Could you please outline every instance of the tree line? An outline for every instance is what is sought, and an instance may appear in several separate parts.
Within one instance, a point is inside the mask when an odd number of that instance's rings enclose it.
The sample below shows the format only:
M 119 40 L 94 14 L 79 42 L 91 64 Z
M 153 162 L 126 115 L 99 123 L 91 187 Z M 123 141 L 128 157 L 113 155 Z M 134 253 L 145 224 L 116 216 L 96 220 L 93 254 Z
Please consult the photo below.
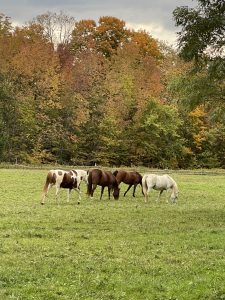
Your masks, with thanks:
M 206 1 L 200 0 L 196 9 L 177 7 L 173 12 L 176 25 L 182 27 L 179 38 L 179 49 L 175 50 L 161 41 L 154 39 L 148 32 L 141 30 L 137 31 L 128 29 L 125 22 L 115 17 L 101 16 L 97 22 L 93 20 L 85 20 L 77 21 L 61 12 L 57 13 L 48 12 L 35 18 L 23 26 L 13 27 L 10 17 L 0 13 L 0 162 L 38 163 L 97 164 L 114 166 L 127 165 L 142 165 L 161 168 L 225 167 L 225 132 L 224 81 L 225 75 L 223 26 L 224 4 L 220 1 Z M 202 34 L 202 23 L 207 31 Z M 209 26 L 205 26 L 210 18 Z

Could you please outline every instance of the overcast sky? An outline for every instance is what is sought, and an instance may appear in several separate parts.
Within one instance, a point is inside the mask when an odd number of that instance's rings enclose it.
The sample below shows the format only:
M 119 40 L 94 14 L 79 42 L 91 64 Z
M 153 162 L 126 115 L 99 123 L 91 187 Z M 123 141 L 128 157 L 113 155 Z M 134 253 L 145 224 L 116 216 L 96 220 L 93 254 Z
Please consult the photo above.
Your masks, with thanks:
M 78 21 L 82 19 L 92 19 L 98 21 L 100 16 L 113 16 L 125 21 L 127 26 L 136 29 L 145 29 L 155 38 L 166 41 L 170 44 L 174 44 L 176 40 L 176 33 L 178 30 L 174 25 L 172 14 L 172 11 L 178 6 L 196 6 L 196 0 L 112 0 L 110 1 L 104 0 L 27 0 L 0 0 L 0 12 L 11 18 L 12 24 L 23 25 L 33 18 L 48 11 L 54 12 L 58 12 L 61 10 L 66 14 L 74 17 Z

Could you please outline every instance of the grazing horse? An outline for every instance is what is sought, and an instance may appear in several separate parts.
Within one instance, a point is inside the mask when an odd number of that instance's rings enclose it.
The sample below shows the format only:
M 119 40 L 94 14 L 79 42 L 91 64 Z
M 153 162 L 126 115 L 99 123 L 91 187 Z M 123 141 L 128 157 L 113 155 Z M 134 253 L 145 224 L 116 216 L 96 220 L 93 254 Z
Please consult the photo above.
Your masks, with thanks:
M 78 204 L 79 204 L 81 199 L 80 192 L 80 187 L 81 179 L 77 172 L 74 170 L 67 171 L 61 170 L 50 170 L 47 175 L 46 180 L 46 182 L 44 186 L 41 200 L 41 204 L 45 204 L 45 198 L 50 188 L 54 185 L 55 185 L 56 189 L 56 199 L 58 203 L 58 197 L 59 189 L 62 188 L 68 189 L 68 193 L 67 200 L 69 203 L 70 194 L 72 190 L 73 189 L 74 189 L 78 192 L 79 196 Z
M 176 201 L 178 197 L 178 187 L 175 181 L 169 175 L 165 174 L 166 175 L 145 174 L 142 179 L 142 185 L 143 193 L 145 197 L 145 202 L 147 202 L 148 198 L 148 194 L 151 190 L 152 189 L 160 191 L 157 199 L 158 202 L 160 199 L 160 197 L 163 191 L 166 190 L 171 189 L 172 191 L 170 198 L 173 203 L 176 203 Z
M 109 171 L 103 171 L 99 169 L 92 169 L 94 170 L 90 170 L 88 176 L 88 185 L 87 194 L 92 197 L 97 185 L 101 186 L 101 193 L 100 200 L 102 199 L 103 191 L 104 193 L 104 189 L 107 185 L 108 189 L 108 194 L 110 200 L 110 191 L 113 190 L 113 195 L 116 200 L 119 198 L 119 193 L 120 189 L 118 188 L 118 184 L 116 179 L 114 175 Z
M 133 195 L 134 198 L 135 196 L 135 191 L 138 184 L 142 185 L 142 175 L 137 172 L 132 171 L 130 172 L 121 170 L 117 171 L 117 170 L 113 172 L 113 174 L 116 178 L 118 183 L 118 185 L 122 182 L 129 185 L 129 186 L 125 192 L 124 195 L 125 196 L 126 194 L 134 184 Z
M 76 170 L 72 170 L 76 172 L 78 177 L 80 177 L 80 184 L 82 180 L 83 181 L 87 184 L 88 184 L 88 175 L 89 171 L 77 169 L 74 169 Z M 79 186 L 78 189 L 80 186 L 79 184 Z

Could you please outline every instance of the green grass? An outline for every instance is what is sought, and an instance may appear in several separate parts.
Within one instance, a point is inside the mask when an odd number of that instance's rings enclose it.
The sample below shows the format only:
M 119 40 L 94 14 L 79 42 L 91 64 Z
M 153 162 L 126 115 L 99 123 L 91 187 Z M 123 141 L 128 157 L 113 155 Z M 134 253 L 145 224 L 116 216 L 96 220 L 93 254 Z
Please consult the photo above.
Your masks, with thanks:
M 80 205 L 77 204 L 77 194 L 73 191 L 70 203 L 66 203 L 66 190 L 61 190 L 59 207 L 55 202 L 54 195 L 55 189 L 51 189 L 45 205 L 40 206 L 40 197 L 46 176 L 47 170 L 0 169 L 0 299 L 97 299 L 120 299 L 139 300 L 143 299 L 166 300 L 194 300 L 201 299 L 212 300 L 225 299 L 225 176 L 171 174 L 180 187 L 179 205 L 167 204 L 166 199 L 169 194 L 163 194 L 161 204 L 156 204 L 157 192 L 153 191 L 149 196 L 149 202 L 145 204 L 139 187 L 137 190 L 137 197 L 133 198 L 130 190 L 125 198 L 121 196 L 119 201 L 107 201 L 107 190 L 104 195 L 103 200 L 99 202 L 100 188 L 96 190 L 93 200 L 87 199 L 85 186 L 82 184 L 82 200 Z M 127 186 L 121 185 L 122 193 Z

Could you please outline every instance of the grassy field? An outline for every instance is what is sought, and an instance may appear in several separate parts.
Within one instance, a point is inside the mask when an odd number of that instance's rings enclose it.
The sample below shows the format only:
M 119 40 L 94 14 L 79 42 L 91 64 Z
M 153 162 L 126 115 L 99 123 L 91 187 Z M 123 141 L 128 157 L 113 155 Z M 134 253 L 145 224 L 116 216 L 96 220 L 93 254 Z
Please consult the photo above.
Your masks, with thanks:
M 40 196 L 47 172 L 43 170 L 26 170 L 0 169 L 0 299 L 46 299 L 91 299 L 168 300 L 192 300 L 203 299 L 212 300 L 225 299 L 225 176 L 171 174 L 177 182 L 180 189 L 178 205 L 166 204 L 167 193 L 163 194 L 161 203 L 156 204 L 157 192 L 152 192 L 146 205 L 139 187 L 137 190 L 137 198 L 131 197 L 133 191 L 129 191 L 126 197 L 120 197 L 119 201 L 108 201 L 106 190 L 103 201 L 99 201 L 100 187 L 95 193 L 93 200 L 87 199 L 85 186 L 82 184 L 82 203 L 77 205 L 77 194 L 73 191 L 70 203 L 66 203 L 66 190 L 60 190 L 61 203 L 57 207 L 54 197 L 55 189 L 51 190 L 45 206 L 40 206 Z M 121 185 L 122 192 L 128 186 Z

